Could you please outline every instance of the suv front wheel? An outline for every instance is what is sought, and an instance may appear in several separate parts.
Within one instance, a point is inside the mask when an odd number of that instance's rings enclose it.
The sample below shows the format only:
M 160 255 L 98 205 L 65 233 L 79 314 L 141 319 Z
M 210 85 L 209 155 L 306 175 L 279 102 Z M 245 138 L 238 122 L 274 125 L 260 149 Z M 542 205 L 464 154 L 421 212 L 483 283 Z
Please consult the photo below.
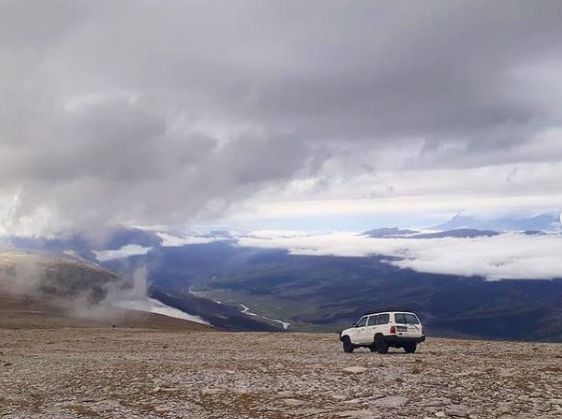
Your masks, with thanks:
M 345 353 L 352 353 L 354 349 L 354 345 L 351 342 L 349 337 L 347 336 L 345 336 L 342 341 L 343 343 L 343 349 Z

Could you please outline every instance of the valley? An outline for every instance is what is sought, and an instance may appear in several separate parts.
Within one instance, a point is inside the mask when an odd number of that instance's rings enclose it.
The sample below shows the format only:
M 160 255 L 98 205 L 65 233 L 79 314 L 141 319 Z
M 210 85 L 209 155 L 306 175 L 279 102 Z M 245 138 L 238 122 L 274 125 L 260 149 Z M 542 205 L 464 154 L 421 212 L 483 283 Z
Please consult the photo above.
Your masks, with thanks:
M 348 326 L 366 312 L 388 307 L 405 307 L 418 313 L 434 336 L 497 339 L 541 340 L 558 342 L 562 340 L 562 280 L 544 280 L 488 281 L 479 277 L 461 277 L 453 275 L 424 273 L 391 265 L 381 256 L 357 257 L 294 255 L 282 249 L 263 249 L 240 246 L 224 241 L 171 248 L 158 248 L 143 256 L 130 257 L 125 261 L 113 261 L 107 268 L 120 271 L 147 264 L 151 284 L 150 292 L 168 305 L 189 310 L 206 318 L 216 309 L 227 310 L 228 305 L 240 313 L 242 304 L 261 316 L 291 323 L 289 330 L 330 332 Z M 204 299 L 205 304 L 192 304 L 193 298 Z M 265 322 L 268 326 L 280 328 L 275 322 Z M 216 304 L 212 300 L 219 300 L 224 304 Z
M 408 259 L 375 254 L 352 255 L 294 253 L 269 239 L 256 240 L 223 231 L 190 238 L 162 234 L 133 228 L 114 228 L 102 247 L 77 234 L 58 239 L 10 239 L 9 246 L 35 259 L 40 254 L 43 265 L 51 266 L 48 276 L 52 285 L 40 287 L 50 294 L 66 296 L 76 300 L 107 300 L 125 299 L 152 298 L 168 306 L 201 319 L 222 330 L 237 331 L 291 331 L 333 332 L 348 326 L 365 312 L 391 307 L 401 307 L 418 312 L 432 336 L 562 342 L 562 280 L 559 276 L 495 280 L 476 275 L 426 272 L 398 265 Z M 530 251 L 544 239 L 559 246 L 559 234 L 505 236 L 485 230 L 461 229 L 442 232 L 435 238 L 396 239 L 391 237 L 413 235 L 416 231 L 387 228 L 371 230 L 348 238 L 367 246 L 378 239 L 383 245 L 401 239 L 400 245 L 438 246 L 432 252 L 444 264 L 464 263 L 465 258 L 477 259 L 472 253 L 487 255 L 486 241 L 502 237 L 523 238 Z M 516 258 L 491 255 L 489 266 L 508 266 L 520 276 Z M 447 256 L 450 249 L 443 244 L 448 243 L 476 243 L 470 249 Z M 540 270 L 545 254 L 529 255 L 525 266 Z M 130 246 L 142 249 L 141 254 L 119 254 Z M 95 255 L 121 255 L 99 261 Z M 57 263 L 47 263 L 48 258 L 54 258 Z M 456 237 L 461 233 L 469 237 Z

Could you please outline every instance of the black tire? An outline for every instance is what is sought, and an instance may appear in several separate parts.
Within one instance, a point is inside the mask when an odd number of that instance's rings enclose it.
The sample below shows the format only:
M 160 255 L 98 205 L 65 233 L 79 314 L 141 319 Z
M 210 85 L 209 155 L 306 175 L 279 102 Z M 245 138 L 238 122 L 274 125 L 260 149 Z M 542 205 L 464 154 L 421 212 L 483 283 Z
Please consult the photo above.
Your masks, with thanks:
M 343 345 L 343 349 L 345 353 L 352 353 L 354 349 L 354 346 L 351 342 L 348 336 L 345 336 L 342 341 Z
M 377 350 L 374 344 L 372 344 L 369 346 L 370 352 L 377 352 Z
M 384 338 L 384 336 L 380 335 L 376 335 L 374 339 L 374 346 L 376 351 L 381 354 L 385 354 L 388 353 L 388 345 Z
M 415 353 L 415 352 L 417 348 L 417 343 L 415 342 L 407 342 L 409 343 L 405 343 L 404 346 L 403 346 L 406 353 Z

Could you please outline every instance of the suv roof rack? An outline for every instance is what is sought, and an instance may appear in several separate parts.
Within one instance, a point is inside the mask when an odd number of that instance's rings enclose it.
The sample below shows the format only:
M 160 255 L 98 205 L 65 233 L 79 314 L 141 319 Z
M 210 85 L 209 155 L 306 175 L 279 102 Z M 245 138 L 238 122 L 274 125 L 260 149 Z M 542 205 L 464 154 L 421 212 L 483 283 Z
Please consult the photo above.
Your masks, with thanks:
M 398 312 L 415 313 L 414 311 L 410 309 L 400 308 L 390 307 L 392 308 L 383 308 L 371 311 L 368 311 L 363 314 L 364 315 L 374 314 L 378 313 L 389 312 Z

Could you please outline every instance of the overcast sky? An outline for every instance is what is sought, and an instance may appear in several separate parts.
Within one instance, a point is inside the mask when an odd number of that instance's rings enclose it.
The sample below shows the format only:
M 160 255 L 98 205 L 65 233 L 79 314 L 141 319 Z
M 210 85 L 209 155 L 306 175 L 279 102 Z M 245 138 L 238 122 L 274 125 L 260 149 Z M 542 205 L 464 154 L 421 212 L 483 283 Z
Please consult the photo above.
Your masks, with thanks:
M 322 220 L 314 228 L 337 229 L 356 219 L 373 226 L 405 220 L 421 223 L 460 211 L 482 213 L 542 211 L 562 207 L 562 3 L 558 1 L 288 1 L 14 1 L 0 0 L 0 233 L 41 233 L 67 228 L 97 229 L 108 224 L 183 226 L 221 224 L 245 228 L 264 227 L 271 223 L 305 228 L 309 219 Z

